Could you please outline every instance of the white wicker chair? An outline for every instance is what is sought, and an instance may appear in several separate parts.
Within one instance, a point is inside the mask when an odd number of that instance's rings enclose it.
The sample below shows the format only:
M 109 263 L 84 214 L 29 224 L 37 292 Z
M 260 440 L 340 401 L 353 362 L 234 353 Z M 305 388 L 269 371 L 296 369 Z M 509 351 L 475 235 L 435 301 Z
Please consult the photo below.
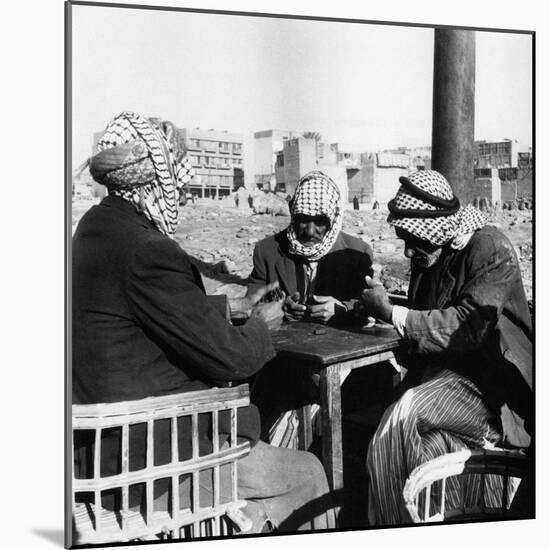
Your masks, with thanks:
M 237 408 L 249 404 L 248 385 L 243 385 L 233 388 L 213 389 L 118 403 L 86 405 L 72 405 L 73 454 L 74 450 L 74 436 L 77 430 L 92 430 L 95 443 L 93 450 L 93 477 L 84 479 L 75 477 L 74 455 L 72 462 L 72 490 L 73 544 L 97 544 L 163 537 L 170 538 L 192 538 L 232 534 L 235 523 L 241 532 L 251 529 L 251 522 L 240 510 L 246 503 L 237 497 L 237 460 L 249 454 L 249 442 L 237 442 Z M 120 474 L 101 477 L 101 446 L 102 429 L 121 429 Z M 135 471 L 129 471 L 129 428 L 139 424 L 147 426 L 145 467 Z M 154 434 L 157 421 L 170 422 L 170 462 L 162 465 L 154 465 Z M 178 452 L 178 420 L 186 416 L 191 425 L 192 457 L 181 461 Z M 213 449 L 211 453 L 199 456 L 199 415 L 211 415 Z M 170 488 L 170 505 L 168 511 L 155 511 L 153 502 L 154 482 L 162 479 Z M 213 480 L 213 502 L 211 506 L 201 507 L 199 491 L 199 472 L 206 470 Z M 137 512 L 129 508 L 129 489 L 140 484 L 145 486 L 145 506 Z M 187 509 L 180 509 L 179 494 L 179 481 L 183 474 L 190 480 L 191 506 Z M 219 412 L 229 410 L 231 430 L 228 442 L 219 445 Z M 230 472 L 231 502 L 220 503 L 220 468 Z M 101 507 L 103 491 L 120 491 L 121 508 L 113 511 Z M 79 502 L 78 495 L 83 493 L 94 494 L 87 502 Z
M 439 522 L 447 520 L 460 521 L 491 519 L 510 517 L 510 505 L 518 485 L 517 478 L 522 478 L 527 473 L 529 462 L 524 453 L 511 451 L 478 449 L 476 450 L 467 450 L 446 454 L 431 460 L 419 466 L 412 472 L 404 486 L 403 494 L 406 506 L 413 523 Z M 480 474 L 479 494 L 475 502 L 463 503 L 456 509 L 446 509 L 446 481 L 454 476 L 462 476 L 467 474 Z M 498 495 L 498 504 L 487 505 L 486 492 L 486 475 L 500 476 L 502 480 L 502 493 Z

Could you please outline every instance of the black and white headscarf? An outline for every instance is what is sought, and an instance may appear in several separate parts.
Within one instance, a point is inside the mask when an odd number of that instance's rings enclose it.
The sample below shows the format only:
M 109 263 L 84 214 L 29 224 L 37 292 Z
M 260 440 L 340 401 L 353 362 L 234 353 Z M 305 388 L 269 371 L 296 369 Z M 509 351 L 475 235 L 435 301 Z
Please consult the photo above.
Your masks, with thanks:
M 185 159 L 183 145 L 179 140 L 175 126 L 167 121 L 146 118 L 131 112 L 123 112 L 110 122 L 98 143 L 98 154 L 89 160 L 90 171 L 95 180 L 108 187 L 110 193 L 120 197 L 138 206 L 159 231 L 172 237 L 176 230 L 179 193 L 183 186 L 191 180 L 193 173 L 190 163 Z
M 287 235 L 290 245 L 289 249 L 290 253 L 312 261 L 317 261 L 330 251 L 336 240 L 341 229 L 343 220 L 343 210 L 341 202 L 341 193 L 335 182 L 328 176 L 320 171 L 311 171 L 302 177 L 298 184 L 291 202 L 291 222 L 287 230 Z M 306 246 L 298 240 L 293 222 L 297 214 L 312 216 L 324 215 L 328 217 L 330 224 L 329 228 L 321 241 L 311 246 Z
M 451 248 L 460 249 L 465 246 L 473 232 L 487 224 L 487 217 L 472 205 L 461 207 L 457 197 L 453 193 L 451 187 L 443 175 L 432 170 L 414 172 L 407 177 L 402 176 L 399 180 L 401 185 L 395 198 L 388 203 L 389 213 L 387 220 L 393 226 L 402 228 L 417 237 L 437 246 L 441 246 L 450 243 Z

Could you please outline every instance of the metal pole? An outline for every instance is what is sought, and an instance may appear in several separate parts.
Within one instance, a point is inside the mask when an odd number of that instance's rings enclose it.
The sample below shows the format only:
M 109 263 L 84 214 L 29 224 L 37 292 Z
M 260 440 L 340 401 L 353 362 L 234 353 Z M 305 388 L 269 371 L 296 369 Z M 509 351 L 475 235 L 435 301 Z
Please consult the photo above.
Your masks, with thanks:
M 464 205 L 472 201 L 473 196 L 474 168 L 475 65 L 475 32 L 449 29 L 435 29 L 434 60 L 433 112 L 432 127 L 432 168 L 440 172 L 447 178 L 455 193 Z

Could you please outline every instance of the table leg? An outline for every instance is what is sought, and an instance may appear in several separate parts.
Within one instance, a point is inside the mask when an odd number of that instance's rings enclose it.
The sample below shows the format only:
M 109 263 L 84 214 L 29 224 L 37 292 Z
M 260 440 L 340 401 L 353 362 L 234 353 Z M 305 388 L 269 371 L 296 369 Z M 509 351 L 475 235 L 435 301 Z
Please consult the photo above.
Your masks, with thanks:
M 313 437 L 312 433 L 311 410 L 311 405 L 307 404 L 297 410 L 298 422 L 298 449 L 303 450 L 308 450 L 312 442 Z
M 322 421 L 322 450 L 323 462 L 327 475 L 330 487 L 335 491 L 343 488 L 343 464 L 342 441 L 342 422 L 339 365 L 335 364 L 327 367 L 321 371 L 320 384 L 320 393 Z

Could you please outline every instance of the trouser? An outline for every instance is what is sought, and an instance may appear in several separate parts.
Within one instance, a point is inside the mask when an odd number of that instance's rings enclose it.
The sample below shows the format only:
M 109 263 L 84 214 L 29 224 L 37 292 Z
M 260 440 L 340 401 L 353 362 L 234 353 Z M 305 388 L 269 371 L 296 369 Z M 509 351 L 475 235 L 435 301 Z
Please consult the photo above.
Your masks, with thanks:
M 249 454 L 237 462 L 238 482 L 237 492 L 238 498 L 248 501 L 244 511 L 253 524 L 251 532 L 258 533 L 268 521 L 277 531 L 321 530 L 335 528 L 335 517 L 332 498 L 323 466 L 317 458 L 309 452 L 278 448 L 259 441 L 251 450 Z M 200 472 L 199 481 L 199 495 L 201 507 L 213 506 L 213 486 L 211 469 Z M 232 493 L 231 478 L 228 465 L 220 467 L 220 483 L 219 494 L 220 502 L 230 502 Z M 169 488 L 160 486 L 156 488 L 154 509 L 159 510 L 169 509 Z M 179 486 L 180 508 L 190 507 L 192 486 L 188 478 Z
M 335 517 L 332 498 L 323 466 L 312 453 L 275 447 L 259 441 L 254 447 L 249 455 L 238 462 L 238 493 L 240 498 L 244 498 L 262 509 L 267 517 L 278 531 L 314 530 L 335 528 Z
M 378 525 L 411 523 L 410 518 L 406 510 L 402 493 L 405 482 L 415 467 L 443 454 L 469 448 L 477 448 L 493 445 L 501 440 L 500 422 L 494 411 L 487 406 L 479 389 L 469 380 L 449 370 L 443 370 L 428 381 L 406 391 L 401 398 L 387 409 L 369 446 L 367 458 L 367 466 L 369 477 L 369 521 Z M 446 497 L 446 508 L 458 508 L 459 501 L 475 501 L 479 492 L 480 476 L 468 475 L 462 479 L 452 478 L 447 486 Z M 485 498 L 490 502 L 496 499 L 500 479 L 495 476 L 488 476 L 489 487 Z

